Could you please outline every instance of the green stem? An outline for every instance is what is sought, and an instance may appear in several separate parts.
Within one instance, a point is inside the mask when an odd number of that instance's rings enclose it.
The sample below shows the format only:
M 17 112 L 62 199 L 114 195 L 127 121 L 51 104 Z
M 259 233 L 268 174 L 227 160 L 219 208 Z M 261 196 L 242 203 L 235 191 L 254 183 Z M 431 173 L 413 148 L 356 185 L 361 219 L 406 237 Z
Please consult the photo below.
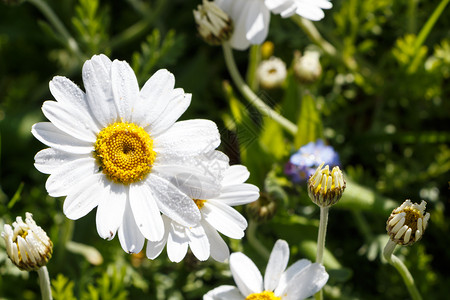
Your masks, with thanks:
M 423 300 L 415 284 L 414 279 L 407 268 L 401 260 L 393 254 L 394 251 L 397 244 L 390 239 L 389 240 L 384 249 L 383 254 L 385 258 L 391 265 L 395 267 L 400 274 L 413 300 Z
M 408 8 L 407 12 L 408 18 L 408 32 L 414 34 L 416 33 L 416 29 L 417 9 L 417 0 L 409 0 L 408 3 Z
M 36 8 L 40 10 L 43 15 L 44 15 L 57 31 L 63 38 L 67 47 L 81 59 L 79 60 L 84 60 L 84 56 L 80 50 L 78 45 L 76 41 L 70 34 L 58 17 L 51 8 L 45 1 L 39 0 L 26 0 L 30 3 L 33 4 Z
M 318 238 L 317 247 L 316 262 L 323 264 L 323 254 L 325 246 L 326 232 L 328 220 L 328 217 L 329 207 L 320 207 L 320 222 L 319 227 Z
M 326 232 L 327 228 L 328 218 L 329 207 L 320 207 L 320 219 L 318 236 L 317 247 L 316 262 L 322 264 L 323 264 L 323 255 L 325 246 Z M 319 300 L 323 299 L 323 291 L 322 289 L 315 295 L 315 299 Z
M 306 33 L 306 35 L 326 53 L 331 56 L 336 56 L 337 54 L 336 48 L 323 38 L 315 26 L 310 20 L 303 18 L 296 14 L 292 16 L 292 20 Z
M 250 87 L 252 90 L 256 90 L 258 88 L 257 71 L 258 65 L 260 64 L 261 58 L 261 46 L 259 45 L 252 45 L 250 49 L 249 56 L 249 63 L 247 73 L 247 82 Z
M 169 1 L 161 0 L 156 4 L 156 8 L 152 9 L 152 14 L 146 17 L 125 30 L 121 33 L 112 39 L 109 45 L 112 49 L 117 48 L 140 36 L 145 33 L 148 29 L 154 22 L 156 16 L 160 15 L 164 7 L 165 3 Z
M 354 70 L 358 69 L 358 65 L 356 61 L 353 57 L 348 57 L 350 56 L 345 57 L 340 54 L 333 45 L 323 38 L 315 26 L 312 21 L 301 17 L 297 15 L 295 15 L 290 18 L 302 29 L 312 42 L 319 46 L 326 54 L 334 58 L 343 62 L 347 68 L 354 71 Z
M 441 1 L 420 31 L 416 39 L 414 47 L 415 53 L 415 57 L 409 67 L 407 71 L 413 72 L 417 67 L 420 61 L 420 52 L 419 50 L 425 41 L 429 34 L 450 0 L 441 0 Z
M 42 300 L 52 300 L 51 286 L 50 281 L 49 274 L 46 266 L 40 267 L 37 271 L 39 278 L 40 289 L 41 289 Z
M 235 84 L 244 97 L 261 113 L 271 118 L 278 123 L 288 131 L 292 134 L 295 135 L 297 131 L 297 126 L 293 123 L 281 115 L 270 107 L 254 93 L 252 89 L 247 85 L 241 76 L 237 68 L 233 55 L 233 51 L 228 42 L 224 42 L 222 46 L 227 67 L 232 78 Z
M 266 249 L 266 247 L 261 243 L 260 242 L 256 236 L 256 232 L 258 224 L 254 221 L 250 220 L 246 235 L 249 242 L 252 246 L 261 256 L 267 260 L 269 259 L 270 255 L 270 251 Z
M 431 30 L 437 21 L 444 10 L 446 6 L 449 2 L 450 0 L 441 0 L 441 1 L 425 24 L 421 30 L 418 35 L 415 43 L 415 47 L 416 51 L 420 48 L 431 31 Z

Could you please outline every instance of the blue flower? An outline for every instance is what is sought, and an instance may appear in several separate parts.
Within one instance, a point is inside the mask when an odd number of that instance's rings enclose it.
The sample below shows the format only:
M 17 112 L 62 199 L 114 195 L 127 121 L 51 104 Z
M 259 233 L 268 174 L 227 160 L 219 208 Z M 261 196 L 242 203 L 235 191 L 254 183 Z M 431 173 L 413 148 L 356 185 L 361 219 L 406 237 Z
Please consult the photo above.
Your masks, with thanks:
M 331 167 L 339 165 L 339 156 L 333 148 L 324 144 L 323 140 L 320 139 L 315 142 L 311 142 L 303 146 L 295 153 L 291 157 L 285 168 L 285 173 L 291 177 L 293 182 L 298 183 L 305 181 L 312 175 L 317 167 L 323 162 Z

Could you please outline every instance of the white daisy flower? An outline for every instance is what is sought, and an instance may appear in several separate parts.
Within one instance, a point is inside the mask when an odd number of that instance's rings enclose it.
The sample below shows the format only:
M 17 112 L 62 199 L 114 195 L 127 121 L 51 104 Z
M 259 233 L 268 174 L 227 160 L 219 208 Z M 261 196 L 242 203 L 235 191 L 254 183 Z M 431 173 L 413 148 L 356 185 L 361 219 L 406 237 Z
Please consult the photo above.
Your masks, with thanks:
M 314 21 L 321 20 L 324 16 L 322 9 L 328 9 L 333 6 L 329 0 L 215 0 L 216 4 L 230 16 L 234 23 L 234 33 L 229 42 L 233 48 L 240 50 L 245 50 L 252 44 L 261 44 L 267 37 L 270 20 L 270 12 L 281 15 L 284 18 L 290 17 L 295 14 Z
M 289 258 L 289 245 L 283 240 L 278 240 L 274 246 L 267 265 L 264 279 L 256 266 L 247 256 L 240 252 L 231 254 L 230 259 L 230 268 L 237 287 L 227 285 L 221 286 L 210 291 L 202 298 L 205 300 L 223 300 L 227 299 L 240 300 L 256 300 L 260 299 L 269 300 L 298 300 L 307 298 L 313 295 L 321 289 L 326 283 L 329 276 L 322 265 L 316 263 L 312 263 L 308 260 L 304 259 L 298 261 L 286 269 Z
M 222 186 L 219 192 L 204 187 L 200 188 L 191 188 L 194 186 L 203 186 L 195 183 L 200 182 L 196 177 L 191 180 L 184 180 L 178 185 L 192 200 L 197 206 L 202 216 L 201 222 L 194 226 L 184 226 L 176 221 L 165 216 L 163 218 L 166 230 L 164 237 L 161 241 L 157 242 L 149 241 L 147 247 L 147 257 L 154 260 L 162 251 L 167 243 L 167 253 L 170 260 L 176 262 L 181 261 L 185 256 L 189 246 L 194 255 L 201 261 L 208 259 L 210 255 L 215 260 L 223 262 L 229 257 L 229 250 L 226 244 L 221 237 L 218 232 L 231 238 L 240 239 L 244 236 L 244 231 L 247 227 L 247 221 L 241 214 L 230 206 L 243 205 L 254 201 L 259 198 L 259 189 L 252 184 L 244 183 L 249 178 L 249 173 L 246 167 L 241 165 L 233 165 L 226 170 L 222 181 Z
M 192 226 L 200 222 L 200 214 L 196 205 L 169 180 L 182 169 L 186 172 L 197 172 L 199 177 L 204 176 L 189 161 L 202 154 L 210 152 L 220 144 L 220 136 L 216 124 L 207 120 L 190 120 L 176 122 L 190 104 L 191 96 L 179 88 L 174 89 L 175 77 L 166 70 L 159 70 L 147 81 L 140 91 L 135 74 L 127 62 L 116 60 L 112 62 L 106 55 L 96 55 L 84 63 L 82 75 L 86 93 L 65 77 L 55 76 L 50 83 L 50 90 L 57 101 L 46 101 L 42 108 L 44 115 L 51 121 L 34 124 L 31 132 L 40 141 L 50 147 L 39 152 L 35 157 L 35 167 L 43 173 L 51 174 L 46 183 L 47 192 L 54 197 L 66 196 L 63 208 L 65 215 L 74 220 L 81 218 L 97 206 L 96 221 L 98 234 L 103 238 L 112 239 L 118 231 L 119 238 L 126 251 L 135 253 L 134 235 L 141 235 L 152 241 L 161 240 L 164 235 L 164 225 L 160 212 L 186 226 Z

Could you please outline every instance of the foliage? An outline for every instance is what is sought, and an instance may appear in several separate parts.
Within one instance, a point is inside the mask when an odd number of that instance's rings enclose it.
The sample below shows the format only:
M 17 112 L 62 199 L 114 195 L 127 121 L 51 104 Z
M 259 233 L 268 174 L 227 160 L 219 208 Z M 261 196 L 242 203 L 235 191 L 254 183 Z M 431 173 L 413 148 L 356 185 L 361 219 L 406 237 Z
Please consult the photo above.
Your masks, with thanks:
M 399 275 L 380 257 L 386 241 L 385 223 L 391 210 L 406 199 L 418 202 L 426 199 L 431 217 L 430 225 L 419 244 L 397 250 L 418 284 L 418 288 L 427 299 L 445 299 L 450 281 L 448 245 L 449 228 L 450 132 L 450 19 L 448 6 L 428 31 L 423 29 L 438 5 L 437 1 L 333 0 L 333 9 L 325 11 L 326 17 L 315 25 L 323 37 L 336 48 L 335 56 L 321 49 L 322 76 L 315 83 L 305 84 L 296 80 L 292 67 L 295 50 L 303 52 L 314 44 L 294 21 L 273 15 L 268 39 L 274 43 L 274 55 L 284 60 L 289 67 L 287 81 L 277 90 L 262 90 L 254 80 L 259 48 L 235 52 L 239 70 L 250 79 L 256 94 L 274 110 L 298 126 L 298 133 L 294 136 L 268 116 L 261 114 L 251 101 L 244 99 L 231 81 L 220 48 L 208 46 L 197 35 L 192 11 L 201 0 L 109 1 L 74 0 L 70 1 L 42 0 L 56 14 L 66 31 L 61 31 L 48 15 L 28 0 L 16 6 L 0 5 L 0 154 L 0 226 L 29 211 L 50 236 L 54 244 L 54 254 L 48 265 L 55 299 L 200 299 L 208 290 L 223 284 L 233 284 L 228 265 L 212 261 L 200 262 L 190 255 L 178 265 L 169 261 L 165 252 L 155 260 L 146 259 L 145 253 L 130 255 L 123 252 L 117 239 L 107 241 L 99 238 L 95 229 L 95 211 L 74 223 L 62 214 L 63 199 L 48 197 L 45 187 L 46 176 L 33 168 L 33 157 L 43 146 L 30 133 L 31 125 L 45 119 L 40 109 L 44 100 L 53 98 L 48 89 L 48 82 L 54 75 L 64 75 L 82 86 L 81 69 L 83 62 L 94 54 L 104 53 L 111 57 L 128 61 L 135 71 L 141 87 L 158 68 L 166 68 L 175 74 L 176 85 L 193 94 L 192 103 L 183 118 L 208 118 L 218 123 L 222 138 L 221 150 L 227 153 L 232 162 L 245 164 L 251 172 L 250 181 L 260 188 L 267 205 L 275 209 L 272 218 L 255 218 L 249 206 L 236 208 L 249 219 L 250 226 L 243 241 L 225 239 L 232 251 L 244 251 L 263 271 L 267 261 L 265 256 L 279 237 L 285 239 L 291 247 L 291 262 L 303 258 L 314 260 L 317 236 L 319 210 L 308 198 L 305 185 L 295 185 L 285 176 L 283 169 L 291 154 L 304 144 L 322 137 L 338 151 L 347 182 L 347 188 L 341 201 L 330 210 L 324 263 L 331 276 L 325 290 L 326 299 L 378 299 L 381 293 L 385 299 L 405 299 L 408 293 Z M 18 271 L 5 256 L 3 239 L 0 239 L 0 299 L 40 299 L 37 274 Z

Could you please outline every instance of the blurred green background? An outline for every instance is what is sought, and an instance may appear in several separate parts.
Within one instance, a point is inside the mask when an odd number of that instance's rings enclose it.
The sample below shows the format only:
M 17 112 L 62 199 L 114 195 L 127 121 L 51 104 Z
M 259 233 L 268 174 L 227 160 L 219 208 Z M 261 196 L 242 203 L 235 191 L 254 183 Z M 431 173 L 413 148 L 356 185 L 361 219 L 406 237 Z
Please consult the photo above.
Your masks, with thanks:
M 132 0 L 110 1 L 88 0 L 32 0 L 13 5 L 0 4 L 0 132 L 1 136 L 0 223 L 11 223 L 16 216 L 31 212 L 36 222 L 48 233 L 54 244 L 54 254 L 48 265 L 56 299 L 200 299 L 208 290 L 223 284 L 233 284 L 228 265 L 212 261 L 200 262 L 190 254 L 178 265 L 169 261 L 165 252 L 152 262 L 143 255 L 127 255 L 121 248 L 117 238 L 109 242 L 100 238 L 95 230 L 95 211 L 73 223 L 62 214 L 63 198 L 48 197 L 45 188 L 46 175 L 39 173 L 33 166 L 33 156 L 45 147 L 30 134 L 32 124 L 45 120 L 40 108 L 44 100 L 52 99 L 47 83 L 56 75 L 66 76 L 82 87 L 81 70 L 83 62 L 94 54 L 105 53 L 111 58 L 129 61 L 142 85 L 158 68 L 166 68 L 175 74 L 176 85 L 193 94 L 191 105 L 182 119 L 205 118 L 215 120 L 222 133 L 222 150 L 230 156 L 232 162 L 245 164 L 251 172 L 250 182 L 258 185 L 266 198 L 278 206 L 274 216 L 264 221 L 252 219 L 247 207 L 237 207 L 251 221 L 247 235 L 240 241 L 226 239 L 232 251 L 242 251 L 254 260 L 263 272 L 267 261 L 265 256 L 279 237 L 285 239 L 291 247 L 291 263 L 305 257 L 314 260 L 319 210 L 309 199 L 304 185 L 294 184 L 282 172 L 291 154 L 307 142 L 322 138 L 338 152 L 347 180 L 347 189 L 341 202 L 330 210 L 325 262 L 330 278 L 324 291 L 326 299 L 396 299 L 407 299 L 409 295 L 399 274 L 381 259 L 381 252 L 386 241 L 385 223 L 392 209 L 408 198 L 414 202 L 427 201 L 431 220 L 423 239 L 415 245 L 399 249 L 398 254 L 410 270 L 424 299 L 445 299 L 450 291 L 449 223 L 450 131 L 450 7 L 445 8 L 440 15 L 433 15 L 437 7 L 449 1 L 334 0 L 323 21 L 314 23 L 324 39 L 336 48 L 335 55 L 323 52 L 321 58 L 323 73 L 312 85 L 297 82 L 291 70 L 295 52 L 316 46 L 294 20 L 272 15 L 268 40 L 274 44 L 273 55 L 281 58 L 289 68 L 288 77 L 281 88 L 261 91 L 254 79 L 252 64 L 258 64 L 260 47 L 234 52 L 242 75 L 247 74 L 251 85 L 273 108 L 299 126 L 298 136 L 293 136 L 271 120 L 260 115 L 235 89 L 225 66 L 221 48 L 206 45 L 197 34 L 192 12 L 201 0 Z M 2 239 L 0 243 L 0 299 L 40 299 L 37 274 L 18 271 L 7 258 Z M 66 29 L 59 30 L 45 12 L 46 7 L 52 10 Z M 314 103 L 307 110 L 305 103 Z

